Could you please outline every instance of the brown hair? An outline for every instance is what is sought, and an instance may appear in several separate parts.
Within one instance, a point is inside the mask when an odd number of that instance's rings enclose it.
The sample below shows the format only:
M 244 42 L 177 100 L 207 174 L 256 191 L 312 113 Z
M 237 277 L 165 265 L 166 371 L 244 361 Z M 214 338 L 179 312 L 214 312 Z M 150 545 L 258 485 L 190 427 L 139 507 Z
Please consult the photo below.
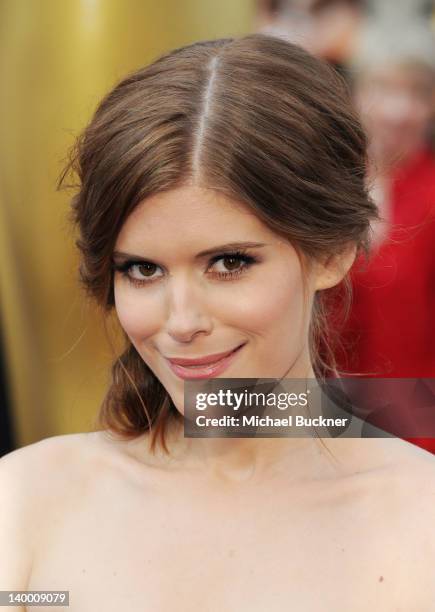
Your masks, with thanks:
M 329 66 L 294 44 L 265 35 L 254 34 L 238 39 L 224 39 L 200 42 L 172 51 L 122 80 L 100 103 L 91 121 L 77 140 L 68 163 L 59 180 L 59 188 L 66 185 L 66 177 L 71 171 L 79 177 L 79 189 L 72 201 L 72 218 L 79 231 L 77 245 L 81 252 L 80 278 L 88 293 L 108 312 L 114 307 L 112 253 L 117 236 L 126 218 L 140 202 L 152 194 L 177 187 L 188 181 L 219 190 L 229 197 L 247 204 L 266 225 L 288 239 L 308 261 L 326 254 L 336 253 L 352 241 L 361 249 L 367 250 L 370 220 L 377 217 L 376 208 L 368 196 L 365 185 L 366 155 L 366 137 L 353 109 L 349 91 L 343 79 Z M 126 336 L 126 349 L 112 365 L 112 381 L 100 409 L 100 424 L 121 436 L 134 437 L 152 427 L 152 448 L 159 437 L 165 449 L 164 433 L 168 422 L 180 416 L 169 395 Z M 310 332 L 311 357 L 316 374 L 320 376 L 335 368 L 325 325 L 327 290 L 316 294 Z

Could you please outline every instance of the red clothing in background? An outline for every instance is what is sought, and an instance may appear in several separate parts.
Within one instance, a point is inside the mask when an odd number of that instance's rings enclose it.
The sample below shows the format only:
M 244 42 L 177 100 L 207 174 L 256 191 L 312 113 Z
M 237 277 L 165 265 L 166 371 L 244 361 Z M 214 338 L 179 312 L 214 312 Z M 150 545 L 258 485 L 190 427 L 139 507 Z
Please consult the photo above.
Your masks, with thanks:
M 435 155 L 428 150 L 422 150 L 409 161 L 398 168 L 392 178 L 390 190 L 391 223 L 392 227 L 387 238 L 370 258 L 368 263 L 359 258 L 352 268 L 353 302 L 350 316 L 341 338 L 346 356 L 338 359 L 340 367 L 351 373 L 363 373 L 368 376 L 395 378 L 408 377 L 435 377 Z M 435 453 L 435 440 L 425 439 L 420 445 Z

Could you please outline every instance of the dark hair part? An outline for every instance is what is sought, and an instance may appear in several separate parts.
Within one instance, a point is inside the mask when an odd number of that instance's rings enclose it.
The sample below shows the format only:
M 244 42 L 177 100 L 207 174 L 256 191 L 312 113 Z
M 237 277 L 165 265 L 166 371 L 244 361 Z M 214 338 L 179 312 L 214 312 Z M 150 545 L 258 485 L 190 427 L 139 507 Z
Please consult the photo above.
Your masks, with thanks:
M 124 79 L 102 100 L 89 124 L 77 140 L 68 163 L 59 180 L 59 188 L 66 186 L 66 177 L 72 172 L 79 177 L 79 189 L 72 201 L 72 219 L 79 229 L 78 247 L 81 252 L 80 277 L 86 290 L 106 312 L 114 307 L 112 253 L 118 233 L 129 214 L 146 197 L 190 182 L 219 190 L 227 196 L 245 203 L 269 227 L 290 241 L 307 262 L 319 257 L 336 253 L 353 241 L 360 250 L 367 250 L 370 221 L 377 217 L 377 209 L 368 196 L 365 184 L 366 156 L 366 137 L 353 108 L 347 85 L 333 69 L 298 46 L 274 37 L 255 34 L 240 38 L 200 42 L 172 51 Z M 164 435 L 168 422 L 180 416 L 169 395 L 126 337 L 126 349 L 112 365 L 112 381 L 100 410 L 100 424 L 121 436 L 134 437 L 152 428 L 152 449 L 158 437 L 166 451 Z M 310 352 L 316 375 L 321 376 L 335 368 L 325 325 L 327 290 L 316 294 L 310 333 Z

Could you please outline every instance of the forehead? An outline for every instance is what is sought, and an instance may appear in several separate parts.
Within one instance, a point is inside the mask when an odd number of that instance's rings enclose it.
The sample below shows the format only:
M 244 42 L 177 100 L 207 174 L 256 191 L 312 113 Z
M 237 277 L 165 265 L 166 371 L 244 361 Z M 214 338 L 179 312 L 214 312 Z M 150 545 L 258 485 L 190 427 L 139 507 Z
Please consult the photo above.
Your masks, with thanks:
M 184 186 L 168 191 L 152 195 L 141 202 L 126 220 L 118 236 L 116 243 L 116 248 L 137 247 L 144 245 L 154 247 L 189 246 L 191 250 L 205 248 L 211 244 L 226 241 L 264 239 L 280 241 L 279 237 L 271 230 L 244 204 L 228 198 L 217 190 L 190 186 Z

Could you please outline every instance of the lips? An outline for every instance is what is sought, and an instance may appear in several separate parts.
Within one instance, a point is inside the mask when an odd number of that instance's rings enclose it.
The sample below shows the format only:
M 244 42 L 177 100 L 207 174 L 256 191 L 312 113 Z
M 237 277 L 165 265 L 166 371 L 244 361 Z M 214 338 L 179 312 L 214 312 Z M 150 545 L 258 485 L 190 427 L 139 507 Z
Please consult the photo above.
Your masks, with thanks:
M 240 348 L 240 344 L 237 348 L 229 351 L 218 353 L 195 359 L 191 358 L 167 358 L 171 363 L 176 365 L 187 366 L 204 365 L 213 364 Z
M 167 358 L 171 370 L 179 377 L 183 379 L 198 379 L 216 376 L 225 370 L 235 358 L 239 351 L 244 345 L 243 344 L 230 351 L 219 353 L 196 359 L 178 358 Z

